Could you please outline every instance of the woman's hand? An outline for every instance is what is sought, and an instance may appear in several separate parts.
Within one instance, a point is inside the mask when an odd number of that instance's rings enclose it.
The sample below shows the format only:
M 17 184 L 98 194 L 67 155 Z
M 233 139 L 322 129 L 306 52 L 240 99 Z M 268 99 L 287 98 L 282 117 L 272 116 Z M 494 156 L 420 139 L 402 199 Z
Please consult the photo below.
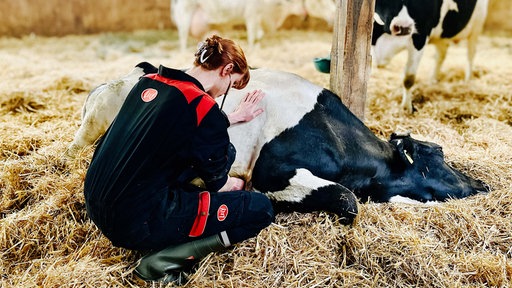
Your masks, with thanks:
M 233 112 L 228 115 L 228 118 L 231 125 L 242 122 L 246 122 L 251 121 L 265 111 L 257 106 L 261 100 L 266 94 L 260 90 L 255 90 L 248 93 L 243 97 L 238 106 Z
M 245 184 L 243 180 L 239 178 L 233 177 L 228 176 L 228 179 L 224 186 L 219 189 L 219 192 L 223 192 L 234 191 L 243 190 Z

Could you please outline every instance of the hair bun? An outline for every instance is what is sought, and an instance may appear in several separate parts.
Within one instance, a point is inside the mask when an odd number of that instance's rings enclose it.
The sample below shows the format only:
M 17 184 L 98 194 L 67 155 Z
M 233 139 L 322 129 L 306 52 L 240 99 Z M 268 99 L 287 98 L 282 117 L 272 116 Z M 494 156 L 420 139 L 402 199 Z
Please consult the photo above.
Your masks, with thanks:
M 197 52 L 195 54 L 197 61 L 201 64 L 205 63 L 214 53 L 221 54 L 222 54 L 223 50 L 222 44 L 220 42 L 221 37 L 217 36 L 218 35 L 213 35 L 205 40 L 205 41 L 199 43 Z

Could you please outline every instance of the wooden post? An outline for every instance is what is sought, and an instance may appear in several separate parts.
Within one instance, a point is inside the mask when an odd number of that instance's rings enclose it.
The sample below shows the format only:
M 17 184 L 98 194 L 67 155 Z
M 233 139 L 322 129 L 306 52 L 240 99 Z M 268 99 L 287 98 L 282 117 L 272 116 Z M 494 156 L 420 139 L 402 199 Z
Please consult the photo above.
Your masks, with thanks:
M 375 0 L 337 0 L 337 4 L 331 53 L 330 80 L 330 90 L 340 96 L 344 104 L 358 117 L 364 121 L 364 111 L 366 99 L 367 87 L 371 69 L 371 57 L 370 52 Z

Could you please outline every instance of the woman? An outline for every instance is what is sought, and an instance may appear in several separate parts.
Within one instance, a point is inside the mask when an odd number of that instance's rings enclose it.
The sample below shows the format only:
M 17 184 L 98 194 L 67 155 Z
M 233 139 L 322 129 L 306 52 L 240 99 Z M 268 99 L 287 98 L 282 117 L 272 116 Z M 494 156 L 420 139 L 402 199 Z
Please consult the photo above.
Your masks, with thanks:
M 213 99 L 228 93 L 229 88 L 243 89 L 249 81 L 249 69 L 243 52 L 239 46 L 232 41 L 214 35 L 203 42 L 196 53 L 193 68 L 185 72 L 161 66 L 152 74 L 148 74 L 141 78 L 128 95 L 119 113 L 97 146 L 85 179 L 84 191 L 88 215 L 113 245 L 136 250 L 148 250 L 153 251 L 141 259 L 134 273 L 146 280 L 180 281 L 182 273 L 206 255 L 255 236 L 273 221 L 274 215 L 270 201 L 260 193 L 243 191 L 244 181 L 227 175 L 235 156 L 235 149 L 230 143 L 227 131 L 229 126 L 239 122 L 250 121 L 264 111 L 256 106 L 264 95 L 258 90 L 248 93 L 234 112 L 226 116 Z M 198 177 L 203 181 L 205 188 L 200 188 L 191 184 L 191 180 Z

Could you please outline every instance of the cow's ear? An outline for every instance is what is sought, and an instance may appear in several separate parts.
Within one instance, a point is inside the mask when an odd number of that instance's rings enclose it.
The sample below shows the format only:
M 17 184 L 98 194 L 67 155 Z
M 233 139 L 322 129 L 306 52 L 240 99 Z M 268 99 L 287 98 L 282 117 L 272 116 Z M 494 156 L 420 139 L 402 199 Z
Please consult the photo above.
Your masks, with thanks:
M 378 24 L 382 26 L 386 25 L 385 24 L 383 20 L 382 19 L 379 14 L 375 13 L 374 14 L 374 21 Z
M 409 133 L 403 134 L 401 134 L 393 133 L 390 138 L 390 143 L 394 144 L 397 150 L 397 153 L 404 163 L 409 163 L 407 164 L 413 165 L 414 163 L 414 147 L 412 139 L 409 135 Z

